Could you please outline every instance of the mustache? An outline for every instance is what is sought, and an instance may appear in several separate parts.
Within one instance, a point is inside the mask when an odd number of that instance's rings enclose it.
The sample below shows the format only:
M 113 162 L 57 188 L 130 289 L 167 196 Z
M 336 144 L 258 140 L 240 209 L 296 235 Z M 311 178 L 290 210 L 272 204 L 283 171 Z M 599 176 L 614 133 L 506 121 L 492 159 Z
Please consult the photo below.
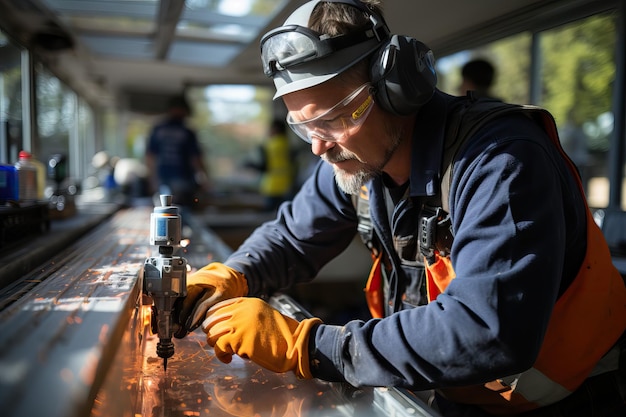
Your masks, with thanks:
M 341 149 L 339 150 L 334 148 L 329 150 L 320 156 L 323 160 L 329 163 L 337 163 L 352 159 L 359 160 L 354 153 Z

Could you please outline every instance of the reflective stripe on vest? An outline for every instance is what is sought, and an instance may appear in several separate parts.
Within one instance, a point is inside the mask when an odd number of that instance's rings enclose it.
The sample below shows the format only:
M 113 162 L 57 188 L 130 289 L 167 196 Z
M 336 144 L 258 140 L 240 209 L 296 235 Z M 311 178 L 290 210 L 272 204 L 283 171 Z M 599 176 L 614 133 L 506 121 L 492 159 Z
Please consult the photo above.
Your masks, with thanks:
M 507 377 L 481 385 L 466 387 L 441 389 L 442 394 L 451 400 L 461 403 L 476 404 L 488 412 L 497 415 L 519 413 L 557 402 L 573 392 L 592 372 L 596 365 L 618 340 L 626 327 L 626 289 L 623 279 L 612 263 L 608 246 L 600 229 L 594 221 L 590 211 L 587 206 L 587 251 L 576 278 L 556 303 L 537 359 L 532 368 L 518 375 Z M 435 299 L 456 276 L 449 258 L 438 258 L 434 264 L 427 267 L 429 302 Z M 565 155 L 559 143 L 554 124 L 550 116 L 545 114 L 544 126 L 556 147 Z M 570 160 L 565 156 L 571 170 L 577 172 Z M 580 192 L 584 194 L 582 186 L 578 178 Z

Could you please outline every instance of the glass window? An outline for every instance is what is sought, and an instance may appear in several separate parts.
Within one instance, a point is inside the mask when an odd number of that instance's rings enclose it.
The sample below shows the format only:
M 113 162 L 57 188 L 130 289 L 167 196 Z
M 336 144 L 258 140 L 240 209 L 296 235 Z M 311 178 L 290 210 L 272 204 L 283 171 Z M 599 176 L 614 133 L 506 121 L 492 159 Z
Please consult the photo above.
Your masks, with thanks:
M 557 121 L 563 146 L 566 151 L 579 168 L 586 190 L 588 201 L 591 207 L 602 208 L 607 206 L 609 201 L 608 155 L 610 138 L 613 130 L 612 95 L 615 73 L 616 23 L 614 14 L 604 14 L 594 16 L 544 32 L 539 34 L 541 73 L 541 95 L 539 105 L 551 111 Z
M 215 187 L 224 189 L 243 188 L 256 189 L 256 175 L 241 169 L 241 163 L 265 138 L 272 115 L 272 101 L 273 89 L 246 85 L 214 85 L 206 87 L 195 87 L 188 90 L 187 94 L 193 113 L 189 123 L 196 131 L 205 154 L 205 162 Z
M 218 39 L 222 38 L 229 41 L 248 42 L 258 35 L 260 29 L 264 28 L 268 20 L 282 9 L 286 1 L 266 0 L 241 0 L 237 1 L 227 0 L 210 1 L 204 0 L 187 0 L 181 19 L 177 26 L 177 33 L 180 37 L 203 39 Z
M 79 173 L 75 172 L 75 163 L 70 159 L 78 156 L 70 153 L 70 136 L 74 127 L 76 115 L 76 94 L 66 86 L 60 80 L 39 64 L 36 68 L 36 96 L 38 143 L 34 144 L 34 152 L 40 161 L 46 161 L 53 155 L 59 153 L 67 156 L 70 175 L 74 177 Z
M 77 167 L 76 178 L 85 178 L 90 169 L 89 163 L 96 152 L 95 145 L 94 118 L 94 114 L 91 107 L 85 100 L 79 100 L 78 113 L 78 120 L 76 141 Z
M 456 95 L 462 95 L 466 93 L 460 90 L 462 81 L 461 70 L 464 64 L 475 59 L 485 59 L 494 66 L 494 77 L 492 86 L 490 90 L 491 95 L 512 103 L 529 103 L 530 79 L 531 35 L 527 32 L 516 35 L 493 42 L 474 49 L 464 51 L 448 56 L 437 59 L 438 85 L 439 89 L 449 94 Z
M 613 132 L 612 91 L 615 75 L 616 17 L 613 12 L 593 16 L 537 34 L 538 56 L 532 57 L 531 45 L 532 37 L 530 33 L 524 33 L 438 59 L 437 68 L 439 79 L 438 85 L 441 90 L 454 95 L 460 94 L 461 67 L 470 60 L 481 58 L 490 61 L 496 70 L 491 95 L 511 103 L 530 103 L 530 87 L 531 59 L 537 59 L 540 70 L 537 102 L 533 103 L 548 109 L 555 117 L 564 149 L 577 165 L 581 174 L 590 206 L 596 208 L 607 207 L 609 200 L 609 153 L 610 139 Z M 622 207 L 626 207 L 626 184 L 623 184 Z
M 102 126 L 100 134 L 102 143 L 97 144 L 96 151 L 99 151 L 105 149 L 109 151 L 112 155 L 121 156 L 125 156 L 125 154 L 120 151 L 124 148 L 124 145 L 120 143 L 123 137 L 120 133 L 120 115 L 116 109 L 112 108 L 105 108 L 98 113 L 99 123 Z
M 247 163 L 257 160 L 259 147 L 267 137 L 272 118 L 277 114 L 287 114 L 281 102 L 273 102 L 274 87 L 265 87 L 249 85 L 212 85 L 189 87 L 185 90 L 186 97 L 191 109 L 191 115 L 186 121 L 186 125 L 195 131 L 204 154 L 204 161 L 210 176 L 212 191 L 222 194 L 231 194 L 239 191 L 255 193 L 258 189 L 259 181 L 259 172 L 248 167 Z M 164 117 L 164 113 L 142 113 L 132 113 L 123 125 L 126 154 L 138 159 L 143 159 L 151 130 Z M 310 165 L 317 160 L 306 143 L 293 135 L 289 134 L 291 150 L 297 166 L 297 183 L 301 184 L 309 172 Z
M 15 45 L 0 30 L 0 163 L 13 163 L 17 161 L 19 152 L 23 146 L 23 116 L 22 67 L 22 49 Z

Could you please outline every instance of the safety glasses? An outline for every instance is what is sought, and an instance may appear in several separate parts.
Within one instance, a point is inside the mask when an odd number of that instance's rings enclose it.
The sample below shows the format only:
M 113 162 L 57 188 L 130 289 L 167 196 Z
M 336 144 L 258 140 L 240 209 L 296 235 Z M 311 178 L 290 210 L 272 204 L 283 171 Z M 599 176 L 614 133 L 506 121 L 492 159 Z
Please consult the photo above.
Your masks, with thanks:
M 308 143 L 312 143 L 312 139 L 315 138 L 325 141 L 336 142 L 355 132 L 365 121 L 370 113 L 374 103 L 369 83 L 365 83 L 359 87 L 338 103 L 328 110 L 319 115 L 307 120 L 295 120 L 293 116 L 293 112 L 288 112 L 286 120 L 291 129 L 301 138 Z

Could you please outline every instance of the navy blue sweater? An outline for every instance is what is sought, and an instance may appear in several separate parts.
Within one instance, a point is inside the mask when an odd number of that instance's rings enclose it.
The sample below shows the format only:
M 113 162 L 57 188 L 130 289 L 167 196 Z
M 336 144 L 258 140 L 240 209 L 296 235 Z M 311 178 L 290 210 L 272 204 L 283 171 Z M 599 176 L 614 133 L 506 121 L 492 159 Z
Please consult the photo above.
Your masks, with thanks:
M 314 376 L 327 380 L 346 381 L 355 386 L 401 386 L 416 390 L 478 383 L 521 372 L 532 366 L 538 353 L 555 302 L 576 275 L 586 248 L 586 214 L 584 200 L 571 173 L 545 133 L 523 115 L 509 115 L 487 124 L 468 141 L 455 160 L 449 198 L 449 204 L 455 238 L 450 255 L 457 277 L 436 300 L 426 305 L 398 311 L 382 319 L 349 322 L 345 326 L 321 325 L 315 327 L 310 339 L 311 370 Z M 282 206 L 276 219 L 258 228 L 225 263 L 244 273 L 248 281 L 251 296 L 262 296 L 313 279 L 322 267 L 346 248 L 356 234 L 357 218 L 351 199 L 336 186 L 331 165 L 322 162 L 292 201 Z M 412 149 L 412 167 L 409 189 L 411 197 L 430 195 L 438 191 L 445 127 L 460 99 L 437 92 L 435 97 L 417 114 Z M 391 248 L 392 227 L 385 206 L 382 178 L 377 178 L 369 183 L 372 222 L 385 248 Z M 390 254 L 395 272 L 402 279 L 397 257 Z M 392 215 L 393 220 L 408 214 L 399 209 L 400 203 Z

